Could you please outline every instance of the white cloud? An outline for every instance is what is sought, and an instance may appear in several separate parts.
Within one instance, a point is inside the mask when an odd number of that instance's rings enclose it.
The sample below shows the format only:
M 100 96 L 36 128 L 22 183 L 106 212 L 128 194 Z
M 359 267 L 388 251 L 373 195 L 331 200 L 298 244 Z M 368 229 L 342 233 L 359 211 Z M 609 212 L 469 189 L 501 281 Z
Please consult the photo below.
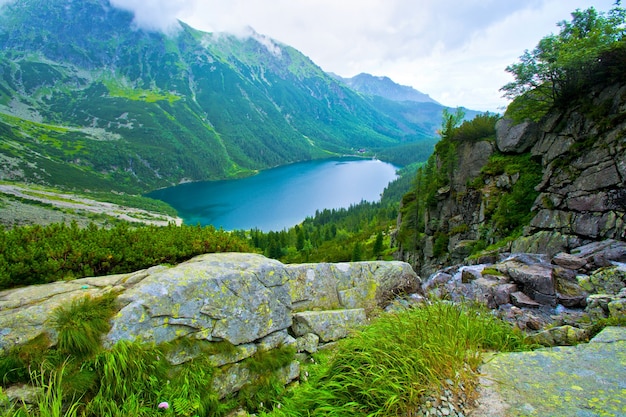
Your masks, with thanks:
M 300 50 L 325 70 L 344 76 L 352 76 L 362 72 L 388 76 L 398 83 L 412 86 L 444 104 L 452 106 L 460 105 L 474 109 L 495 111 L 507 104 L 498 90 L 511 79 L 504 70 L 506 66 L 516 61 L 525 49 L 532 49 L 542 37 L 558 30 L 555 23 L 569 18 L 572 11 L 593 6 L 602 11 L 608 11 L 615 0 L 530 0 L 518 1 L 482 0 L 341 0 L 112 0 L 113 4 L 135 12 L 135 21 L 140 26 L 156 29 L 175 27 L 177 18 L 199 29 L 212 32 L 225 31 L 242 35 L 249 25 L 257 32 Z
M 179 24 L 176 16 L 190 6 L 190 2 L 186 0 L 109 0 L 114 7 L 129 11 L 134 12 L 134 22 L 137 26 L 147 30 L 161 31 L 167 33 L 172 33 L 179 29 Z

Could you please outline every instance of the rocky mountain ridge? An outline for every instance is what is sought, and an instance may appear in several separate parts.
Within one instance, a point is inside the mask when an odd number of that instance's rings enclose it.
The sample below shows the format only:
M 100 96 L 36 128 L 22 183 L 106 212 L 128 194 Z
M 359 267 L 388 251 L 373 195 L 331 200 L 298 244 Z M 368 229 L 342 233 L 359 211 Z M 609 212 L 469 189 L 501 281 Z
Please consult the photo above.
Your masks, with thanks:
M 400 85 L 392 81 L 389 77 L 383 76 L 376 76 L 366 73 L 362 73 L 350 78 L 345 78 L 331 73 L 332 76 L 342 81 L 354 90 L 366 95 L 379 96 L 394 101 L 408 101 L 426 103 L 438 103 L 427 94 L 421 92 L 409 86 Z

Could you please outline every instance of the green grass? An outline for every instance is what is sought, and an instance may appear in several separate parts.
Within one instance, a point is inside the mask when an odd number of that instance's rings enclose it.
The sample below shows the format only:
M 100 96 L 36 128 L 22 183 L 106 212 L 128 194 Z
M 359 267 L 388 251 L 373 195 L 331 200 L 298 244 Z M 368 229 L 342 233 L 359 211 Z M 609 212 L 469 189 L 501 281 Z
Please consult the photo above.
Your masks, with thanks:
M 110 330 L 110 319 L 116 311 L 115 306 L 115 293 L 110 293 L 103 296 L 94 298 L 87 296 L 73 301 L 69 307 L 62 306 L 54 310 L 51 317 L 54 327 L 58 334 L 57 349 L 64 354 L 85 357 L 95 353 L 101 345 L 101 336 Z
M 99 348 L 90 358 L 82 359 L 71 352 L 61 361 L 58 346 L 48 347 L 41 340 L 41 357 L 49 358 L 30 365 L 39 372 L 30 374 L 30 384 L 43 389 L 36 409 L 29 411 L 22 407 L 2 410 L 7 417 L 46 416 L 70 417 L 77 416 L 223 416 L 240 407 L 267 417 L 288 416 L 372 416 L 411 415 L 421 404 L 425 397 L 439 392 L 442 381 L 451 380 L 458 386 L 472 387 L 476 380 L 482 352 L 486 350 L 512 351 L 527 349 L 522 334 L 480 307 L 439 302 L 381 315 L 370 325 L 340 342 L 337 347 L 316 354 L 314 365 L 303 364 L 306 377 L 294 388 L 287 390 L 278 376 L 278 372 L 293 361 L 295 353 L 292 345 L 259 352 L 242 362 L 251 372 L 250 384 L 244 386 L 238 394 L 220 399 L 212 385 L 216 370 L 211 364 L 209 355 L 201 355 L 176 367 L 171 366 L 165 359 L 168 349 L 180 347 L 177 341 L 171 346 L 142 345 L 136 342 L 122 341 L 109 349 Z M 85 313 L 87 303 L 94 303 L 94 299 L 74 303 L 70 309 L 84 321 L 93 322 L 93 318 Z M 171 407 L 167 410 L 158 410 L 157 405 L 165 400 Z
M 66 366 L 64 365 L 56 372 L 33 372 L 33 385 L 39 389 L 38 394 L 38 400 L 36 406 L 32 409 L 25 404 L 18 407 L 14 405 L 4 411 L 6 417 L 27 417 L 31 416 L 46 417 L 76 417 L 81 406 L 80 399 L 72 398 L 72 401 L 65 401 L 63 389 L 63 381 L 65 377 Z M 0 411 L 2 411 L 1 404 L 0 405 Z
M 318 356 L 319 364 L 309 369 L 311 380 L 292 391 L 291 395 L 282 399 L 280 406 L 267 416 L 375 416 L 408 415 L 420 406 L 425 396 L 438 392 L 442 381 L 449 379 L 468 387 L 477 379 L 476 369 L 481 362 L 481 352 L 485 350 L 522 350 L 526 347 L 522 335 L 489 314 L 486 310 L 442 302 L 438 302 L 418 308 L 383 315 L 370 326 L 351 337 L 342 341 L 336 351 L 329 355 Z

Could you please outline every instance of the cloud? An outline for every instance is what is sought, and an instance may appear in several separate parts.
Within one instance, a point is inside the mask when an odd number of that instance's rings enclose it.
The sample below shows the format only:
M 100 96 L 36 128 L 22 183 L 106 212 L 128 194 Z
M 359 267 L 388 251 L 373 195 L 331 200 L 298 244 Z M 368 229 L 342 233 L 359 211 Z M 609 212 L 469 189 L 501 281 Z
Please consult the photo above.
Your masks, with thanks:
M 506 66 L 516 61 L 525 49 L 532 49 L 542 37 L 558 30 L 555 23 L 569 18 L 572 11 L 593 6 L 602 11 L 608 11 L 613 5 L 615 0 L 535 0 L 513 1 L 489 0 L 316 0 L 112 0 L 113 4 L 134 12 L 136 25 L 154 30 L 162 30 L 175 27 L 177 18 L 198 29 L 210 32 L 227 32 L 247 37 L 250 26 L 258 33 L 294 47 L 309 57 L 324 70 L 348 77 L 363 72 L 388 76 L 398 83 L 412 86 L 446 105 L 494 111 L 507 104 L 498 89 L 512 79 L 505 71 Z
M 184 10 L 189 7 L 190 2 L 186 0 L 110 0 L 110 3 L 115 7 L 132 12 L 134 15 L 134 23 L 139 27 L 151 31 L 161 31 L 165 33 L 172 33 L 180 28 L 177 16 Z

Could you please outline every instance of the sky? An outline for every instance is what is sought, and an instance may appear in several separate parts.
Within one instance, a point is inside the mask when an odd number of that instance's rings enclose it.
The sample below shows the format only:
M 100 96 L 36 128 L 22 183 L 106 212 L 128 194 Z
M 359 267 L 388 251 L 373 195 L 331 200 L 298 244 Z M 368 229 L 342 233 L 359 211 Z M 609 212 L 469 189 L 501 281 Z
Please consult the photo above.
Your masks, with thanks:
M 559 31 L 558 22 L 571 19 L 573 10 L 593 7 L 605 13 L 613 7 L 613 0 L 276 0 L 110 0 L 116 6 L 134 12 L 136 25 L 147 29 L 171 31 L 179 19 L 195 28 L 209 32 L 227 32 L 240 34 L 249 28 L 297 49 L 326 71 L 348 78 L 363 73 L 388 77 L 400 84 L 410 86 L 430 96 L 442 104 L 451 107 L 463 106 L 469 109 L 502 113 L 508 103 L 499 89 L 514 78 L 504 70 L 509 65 L 515 63 L 526 49 L 532 50 L 543 37 Z

